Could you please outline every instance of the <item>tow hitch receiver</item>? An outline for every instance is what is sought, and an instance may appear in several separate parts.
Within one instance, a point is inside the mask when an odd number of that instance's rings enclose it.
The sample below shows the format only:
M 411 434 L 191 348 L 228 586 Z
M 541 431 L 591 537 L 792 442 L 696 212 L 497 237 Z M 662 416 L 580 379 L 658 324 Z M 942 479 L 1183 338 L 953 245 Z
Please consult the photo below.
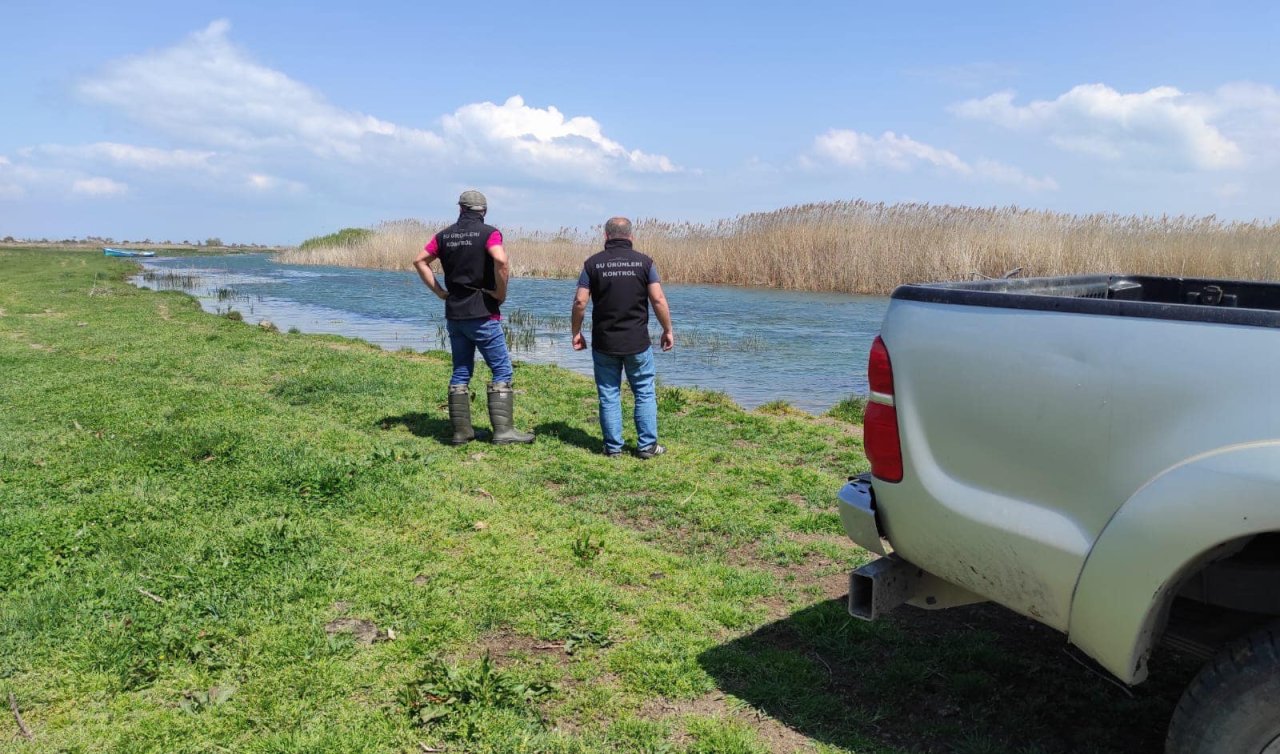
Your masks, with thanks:
M 851 572 L 848 609 L 851 616 L 868 621 L 875 620 L 906 602 L 925 609 L 940 609 L 985 601 L 981 596 L 943 580 L 894 554 L 889 554 Z

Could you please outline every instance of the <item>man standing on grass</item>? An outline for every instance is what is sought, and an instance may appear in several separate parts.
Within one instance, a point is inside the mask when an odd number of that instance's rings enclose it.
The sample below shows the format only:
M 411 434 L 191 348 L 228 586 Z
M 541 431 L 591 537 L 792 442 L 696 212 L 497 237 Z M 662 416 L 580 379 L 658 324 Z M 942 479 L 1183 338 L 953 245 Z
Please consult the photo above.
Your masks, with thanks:
M 624 371 L 635 399 L 634 418 L 638 439 L 636 456 L 644 460 L 665 453 L 666 449 L 658 443 L 657 409 L 654 359 L 648 332 L 649 310 L 651 304 L 663 329 L 660 343 L 664 352 L 674 348 L 675 339 L 669 310 L 653 260 L 632 248 L 632 223 L 625 217 L 613 217 L 605 225 L 605 249 L 585 260 L 571 314 L 574 350 L 586 350 L 587 342 L 581 331 L 588 299 L 592 301 L 594 372 L 599 402 L 599 419 L 603 435 L 605 456 L 620 457 L 623 450 L 621 402 L 621 378 Z
M 452 353 L 453 371 L 449 387 L 448 404 L 453 431 L 452 444 L 464 444 L 476 438 L 471 422 L 469 386 L 477 347 L 493 376 L 487 392 L 494 444 L 532 443 L 535 435 L 515 430 L 513 418 L 513 368 L 501 324 L 500 306 L 506 297 L 510 272 L 501 232 L 483 222 L 488 202 L 480 191 L 467 190 L 459 198 L 460 214 L 457 222 L 438 233 L 428 242 L 413 264 L 424 283 L 436 296 L 445 301 L 445 312 Z M 437 281 L 431 263 L 439 259 L 445 275 L 444 287 Z

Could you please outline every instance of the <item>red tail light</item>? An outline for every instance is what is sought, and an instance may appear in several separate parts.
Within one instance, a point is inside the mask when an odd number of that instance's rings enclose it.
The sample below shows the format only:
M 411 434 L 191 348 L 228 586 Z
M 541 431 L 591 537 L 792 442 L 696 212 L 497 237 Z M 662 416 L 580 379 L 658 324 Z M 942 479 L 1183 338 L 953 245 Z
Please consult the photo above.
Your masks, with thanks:
M 871 392 L 864 414 L 864 446 L 875 477 L 887 482 L 900 482 L 903 477 L 903 465 L 894 395 L 893 375 L 889 354 L 881 338 L 877 335 L 871 349 L 868 367 L 868 379 Z

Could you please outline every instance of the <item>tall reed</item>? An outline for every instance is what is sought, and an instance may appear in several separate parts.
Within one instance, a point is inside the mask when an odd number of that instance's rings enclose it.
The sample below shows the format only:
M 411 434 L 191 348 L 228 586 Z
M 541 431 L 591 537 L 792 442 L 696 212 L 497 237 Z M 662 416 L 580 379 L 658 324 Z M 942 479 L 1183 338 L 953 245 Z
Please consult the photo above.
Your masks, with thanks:
M 1018 267 L 1028 276 L 1105 272 L 1255 279 L 1280 279 L 1280 222 L 1224 221 L 1212 216 L 1131 216 L 1111 214 L 1076 215 L 1008 207 L 980 208 L 925 204 L 888 204 L 854 200 L 793 206 L 770 212 L 748 214 L 712 223 L 679 223 L 640 218 L 635 225 L 635 246 L 654 258 L 665 281 L 724 284 L 857 293 L 885 293 L 904 282 L 999 276 Z M 372 235 L 349 246 L 288 251 L 279 257 L 283 262 L 405 269 L 432 234 L 449 223 L 404 220 L 380 224 Z M 516 275 L 575 276 L 584 259 L 602 246 L 600 226 L 542 231 L 504 229 L 506 246 Z

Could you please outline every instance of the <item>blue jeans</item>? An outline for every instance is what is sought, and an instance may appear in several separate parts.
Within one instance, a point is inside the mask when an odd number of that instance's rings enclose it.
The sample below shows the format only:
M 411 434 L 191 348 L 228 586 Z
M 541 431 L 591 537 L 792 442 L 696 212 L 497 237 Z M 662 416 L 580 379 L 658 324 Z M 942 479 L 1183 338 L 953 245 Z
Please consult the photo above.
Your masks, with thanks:
M 480 351 L 482 357 L 492 372 L 494 383 L 512 383 L 513 369 L 500 321 L 486 318 L 459 320 L 446 320 L 452 353 L 453 371 L 450 385 L 468 385 L 473 373 L 476 348 Z
M 645 448 L 657 443 L 657 407 L 655 385 L 656 372 L 652 349 L 650 348 L 640 353 L 626 356 L 613 356 L 593 350 L 594 373 L 599 401 L 599 417 L 606 453 L 620 452 L 623 447 L 621 401 L 621 378 L 624 370 L 635 399 L 634 419 L 638 436 L 638 448 Z

